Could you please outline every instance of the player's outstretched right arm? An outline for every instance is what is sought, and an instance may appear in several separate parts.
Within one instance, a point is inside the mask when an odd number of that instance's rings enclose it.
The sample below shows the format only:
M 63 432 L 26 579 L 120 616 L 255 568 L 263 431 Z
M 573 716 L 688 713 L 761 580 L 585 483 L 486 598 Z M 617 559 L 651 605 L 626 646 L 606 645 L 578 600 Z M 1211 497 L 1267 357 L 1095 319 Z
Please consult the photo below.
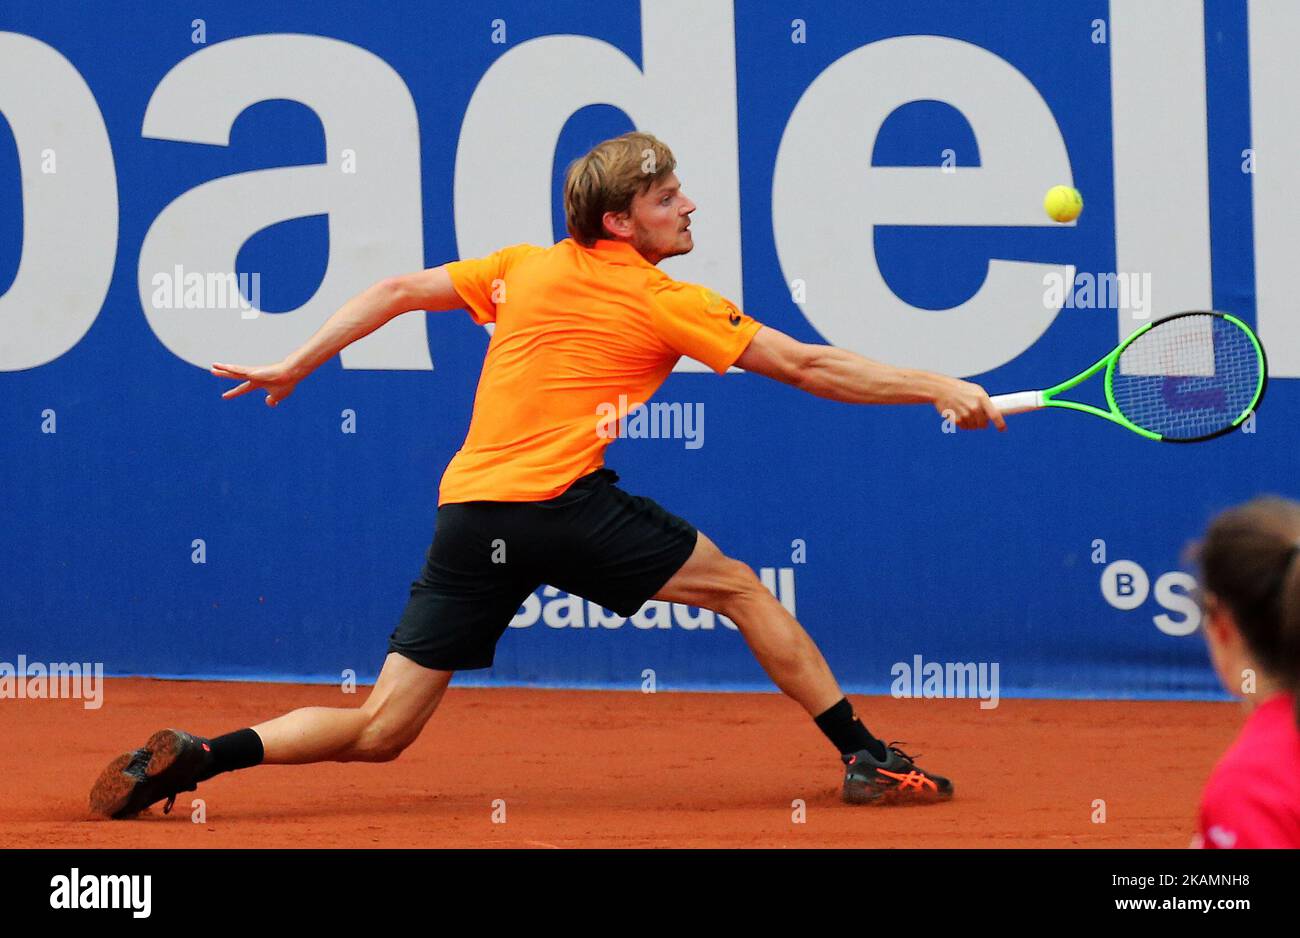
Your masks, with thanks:
M 300 348 L 280 362 L 264 366 L 213 364 L 211 373 L 220 377 L 232 378 L 243 382 L 223 393 L 223 398 L 233 398 L 254 390 L 266 390 L 266 404 L 273 407 L 290 395 L 301 380 L 348 345 L 369 334 L 400 314 L 417 309 L 441 311 L 462 307 L 464 303 L 453 288 L 451 276 L 443 266 L 406 275 L 386 278 L 349 300 Z
M 765 325 L 758 331 L 735 363 L 741 369 L 770 377 L 820 397 L 851 403 L 932 403 L 941 414 L 951 414 L 962 429 L 980 429 L 993 422 L 1000 430 L 1006 429 L 1002 416 L 979 385 L 936 373 L 913 369 L 904 369 L 873 361 L 851 352 L 831 346 L 800 342 Z

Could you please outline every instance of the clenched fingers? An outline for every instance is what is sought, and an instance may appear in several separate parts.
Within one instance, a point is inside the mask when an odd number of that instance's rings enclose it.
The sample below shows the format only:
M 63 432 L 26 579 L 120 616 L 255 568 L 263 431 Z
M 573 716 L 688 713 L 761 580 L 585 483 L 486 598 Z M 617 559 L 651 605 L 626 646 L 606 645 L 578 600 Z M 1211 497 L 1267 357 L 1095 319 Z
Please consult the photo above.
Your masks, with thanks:
M 982 402 L 984 411 L 1000 432 L 1006 431 L 1006 425 L 1005 420 L 1001 412 L 986 395 Z

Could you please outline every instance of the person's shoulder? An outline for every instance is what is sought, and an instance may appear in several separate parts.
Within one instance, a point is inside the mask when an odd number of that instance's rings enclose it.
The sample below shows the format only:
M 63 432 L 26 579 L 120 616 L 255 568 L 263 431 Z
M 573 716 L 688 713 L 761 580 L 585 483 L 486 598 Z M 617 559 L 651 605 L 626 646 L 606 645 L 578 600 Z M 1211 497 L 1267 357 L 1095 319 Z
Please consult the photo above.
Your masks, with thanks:
M 1255 789 L 1274 792 L 1281 788 L 1293 788 L 1300 794 L 1300 732 L 1291 720 L 1289 705 L 1281 721 L 1273 711 L 1274 707 L 1254 713 L 1233 742 L 1216 763 L 1206 783 L 1204 799 L 1207 803 L 1224 799 L 1235 799 Z
M 664 272 L 655 268 L 644 272 L 648 289 L 654 297 L 674 298 L 682 296 L 692 289 L 695 285 L 673 279 Z
M 503 247 L 499 253 L 507 255 L 516 260 L 554 250 L 559 245 L 543 246 L 528 242 L 523 242 Z
M 491 262 L 495 276 L 510 276 L 529 268 L 535 263 L 545 263 L 554 246 L 546 247 L 528 242 L 523 242 L 503 247 L 485 259 Z
M 524 260 L 537 261 L 548 264 L 577 267 L 583 266 L 583 257 L 584 249 L 571 238 L 567 238 L 546 246 L 530 243 L 522 243 L 504 248 L 502 252 L 508 252 L 510 263 L 517 263 Z
M 470 251 L 456 260 L 449 263 L 465 266 L 480 266 L 487 265 L 498 268 L 512 265 L 522 259 L 543 253 L 551 249 L 531 243 L 523 242 L 498 248 L 485 253 Z
M 1225 755 L 1236 764 L 1253 767 L 1290 762 L 1292 768 L 1300 769 L 1300 729 L 1296 723 L 1294 696 L 1287 694 L 1277 694 L 1260 703 L 1250 715 L 1233 745 Z
M 650 276 L 648 287 L 652 295 L 662 303 L 678 307 L 689 306 L 707 310 L 727 304 L 727 300 L 716 291 L 702 284 L 676 280 L 664 273 L 656 270 Z

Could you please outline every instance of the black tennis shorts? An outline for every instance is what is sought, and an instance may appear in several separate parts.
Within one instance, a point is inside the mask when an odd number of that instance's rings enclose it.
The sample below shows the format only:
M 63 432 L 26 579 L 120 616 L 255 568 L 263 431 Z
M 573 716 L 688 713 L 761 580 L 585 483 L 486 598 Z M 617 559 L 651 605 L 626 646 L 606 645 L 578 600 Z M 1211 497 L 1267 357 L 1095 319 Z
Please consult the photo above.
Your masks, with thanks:
M 561 496 L 538 502 L 479 501 L 442 505 L 437 512 L 435 533 L 422 573 L 412 585 L 407 605 L 387 648 L 425 667 L 442 670 L 480 669 L 492 666 L 496 644 L 528 595 L 544 583 L 595 602 L 620 615 L 631 616 L 682 567 L 696 546 L 697 528 L 647 498 L 631 495 L 617 487 L 618 474 L 603 468 L 576 480 Z

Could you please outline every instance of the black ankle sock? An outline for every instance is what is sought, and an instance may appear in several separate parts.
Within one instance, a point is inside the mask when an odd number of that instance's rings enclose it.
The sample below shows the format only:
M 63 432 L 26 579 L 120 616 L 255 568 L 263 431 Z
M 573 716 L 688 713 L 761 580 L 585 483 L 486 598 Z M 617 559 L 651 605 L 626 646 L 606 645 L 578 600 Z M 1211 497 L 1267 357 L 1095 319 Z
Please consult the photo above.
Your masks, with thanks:
M 869 751 L 875 759 L 884 759 L 886 752 L 883 742 L 873 736 L 855 715 L 852 707 L 846 698 L 842 698 L 839 702 L 815 718 L 816 725 L 839 750 L 842 754 L 847 755 L 865 749 Z
M 263 762 L 264 752 L 262 741 L 255 731 L 250 728 L 244 728 L 210 740 L 201 739 L 209 755 L 209 765 L 204 771 L 202 781 L 221 773 L 255 766 Z

